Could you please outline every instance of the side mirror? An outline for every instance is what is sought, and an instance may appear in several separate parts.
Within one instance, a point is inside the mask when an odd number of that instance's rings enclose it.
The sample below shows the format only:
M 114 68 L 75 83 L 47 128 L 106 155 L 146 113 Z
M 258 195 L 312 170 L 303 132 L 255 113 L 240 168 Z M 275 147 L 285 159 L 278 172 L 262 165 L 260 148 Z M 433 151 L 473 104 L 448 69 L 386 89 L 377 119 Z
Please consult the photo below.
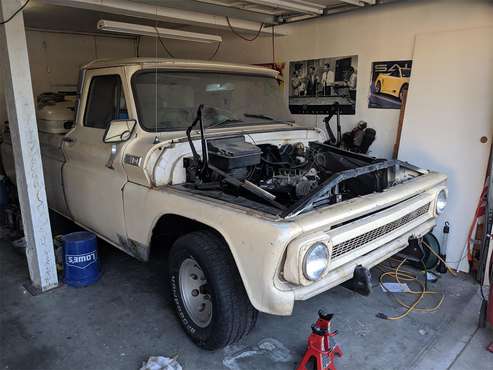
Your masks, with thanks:
M 112 120 L 109 124 L 104 134 L 103 139 L 103 143 L 118 143 L 126 141 L 130 138 L 135 128 L 136 124 L 136 120 Z

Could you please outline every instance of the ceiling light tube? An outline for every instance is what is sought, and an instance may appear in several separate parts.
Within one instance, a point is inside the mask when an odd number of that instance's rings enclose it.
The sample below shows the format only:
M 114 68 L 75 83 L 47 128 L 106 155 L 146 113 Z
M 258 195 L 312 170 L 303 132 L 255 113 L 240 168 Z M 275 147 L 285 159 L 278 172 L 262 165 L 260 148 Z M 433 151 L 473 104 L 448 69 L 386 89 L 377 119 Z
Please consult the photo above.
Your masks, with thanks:
M 292 11 L 297 11 L 303 13 L 313 14 L 317 14 L 322 15 L 324 6 L 318 6 L 316 7 L 312 4 L 308 4 L 301 1 L 295 1 L 297 2 L 292 1 L 280 0 L 246 0 L 251 3 L 277 8 L 284 9 Z
M 191 32 L 165 28 L 158 28 L 151 26 L 104 20 L 99 20 L 97 24 L 97 29 L 103 31 L 127 34 L 139 35 L 153 37 L 160 37 L 168 39 L 173 39 L 196 42 L 205 43 L 222 42 L 222 37 L 218 35 Z

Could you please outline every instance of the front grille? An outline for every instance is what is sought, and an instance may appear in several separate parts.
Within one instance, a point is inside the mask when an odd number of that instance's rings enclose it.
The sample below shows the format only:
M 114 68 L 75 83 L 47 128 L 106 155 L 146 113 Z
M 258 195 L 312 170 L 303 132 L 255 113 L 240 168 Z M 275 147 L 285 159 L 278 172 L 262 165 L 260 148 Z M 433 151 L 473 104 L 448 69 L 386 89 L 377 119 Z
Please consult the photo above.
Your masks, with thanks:
M 430 207 L 430 203 L 427 203 L 419 208 L 394 221 L 363 234 L 333 246 L 332 259 L 335 259 L 342 256 L 347 253 L 355 250 L 405 225 L 428 212 Z

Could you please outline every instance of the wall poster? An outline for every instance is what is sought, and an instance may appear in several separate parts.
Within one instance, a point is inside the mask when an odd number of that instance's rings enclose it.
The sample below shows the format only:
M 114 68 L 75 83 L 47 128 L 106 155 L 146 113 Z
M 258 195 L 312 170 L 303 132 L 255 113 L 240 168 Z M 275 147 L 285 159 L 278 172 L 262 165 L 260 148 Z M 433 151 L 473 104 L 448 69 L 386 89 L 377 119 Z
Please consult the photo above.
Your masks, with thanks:
M 400 109 L 402 99 L 404 91 L 407 91 L 411 74 L 412 62 L 410 59 L 403 61 L 394 61 L 372 62 L 370 93 L 368 107 L 371 108 L 396 109 Z
M 357 72 L 358 56 L 335 57 L 330 57 L 324 58 L 290 62 L 289 67 L 289 107 L 292 114 L 328 114 L 332 112 L 335 105 L 340 105 L 342 114 L 355 114 L 355 109 L 357 82 Z

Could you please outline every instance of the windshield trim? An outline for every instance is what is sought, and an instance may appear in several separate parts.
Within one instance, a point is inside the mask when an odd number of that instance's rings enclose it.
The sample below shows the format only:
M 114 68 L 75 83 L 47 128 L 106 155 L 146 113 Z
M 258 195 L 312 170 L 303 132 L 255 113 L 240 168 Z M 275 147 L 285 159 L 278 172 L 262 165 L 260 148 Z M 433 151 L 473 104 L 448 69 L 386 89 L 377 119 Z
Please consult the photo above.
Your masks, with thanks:
M 175 128 L 168 128 L 170 129 L 162 128 L 158 129 L 148 128 L 141 124 L 141 114 L 138 102 L 138 93 L 136 95 L 135 80 L 138 75 L 155 71 L 155 69 L 146 68 L 142 68 L 133 73 L 130 80 L 133 99 L 137 116 L 137 121 L 138 125 L 143 131 L 151 133 L 172 132 L 183 132 L 187 129 L 178 130 Z M 180 69 L 156 68 L 157 72 L 164 73 L 180 73 L 184 72 L 206 74 L 217 74 L 237 76 L 239 75 L 244 76 L 260 77 L 273 80 L 277 82 L 278 78 L 256 73 L 241 73 L 226 71 L 208 71 L 186 70 Z M 292 122 L 286 120 L 278 121 L 274 121 L 249 123 L 243 126 L 261 126 L 267 123 L 273 123 L 275 122 L 281 124 L 286 123 L 288 124 Z M 220 125 L 220 127 L 215 127 L 211 130 L 222 129 L 228 127 L 239 127 L 235 125 Z M 203 127 L 207 132 L 208 128 Z

